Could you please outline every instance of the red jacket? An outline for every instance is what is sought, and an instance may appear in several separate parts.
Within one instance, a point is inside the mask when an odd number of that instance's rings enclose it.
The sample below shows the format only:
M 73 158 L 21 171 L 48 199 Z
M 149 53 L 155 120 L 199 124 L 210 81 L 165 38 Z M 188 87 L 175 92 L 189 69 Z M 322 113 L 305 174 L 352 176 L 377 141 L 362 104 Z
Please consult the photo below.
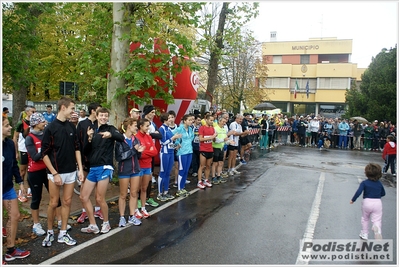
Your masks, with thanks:
M 135 136 L 140 142 L 140 144 L 146 147 L 144 151 L 141 154 L 139 161 L 140 168 L 151 168 L 152 158 L 158 155 L 158 151 L 153 141 L 151 136 L 148 134 L 144 134 L 141 132 L 139 130 Z
M 388 142 L 387 142 L 384 147 L 382 157 L 385 161 L 386 155 L 396 155 L 396 143 L 392 141 Z

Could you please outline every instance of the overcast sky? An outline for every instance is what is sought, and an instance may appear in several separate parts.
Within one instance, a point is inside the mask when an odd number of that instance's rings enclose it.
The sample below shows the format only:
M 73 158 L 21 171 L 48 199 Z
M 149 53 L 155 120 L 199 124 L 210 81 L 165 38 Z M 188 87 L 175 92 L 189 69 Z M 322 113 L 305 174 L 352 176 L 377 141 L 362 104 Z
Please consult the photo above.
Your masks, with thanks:
M 359 68 L 367 68 L 371 62 L 371 58 L 376 56 L 383 48 L 388 48 L 395 47 L 398 41 L 398 2 L 388 1 L 353 1 L 349 2 L 343 1 L 273 1 L 260 2 L 260 12 L 259 17 L 250 24 L 250 28 L 255 31 L 256 39 L 262 42 L 270 42 L 270 31 L 277 31 L 277 41 L 297 41 L 308 40 L 309 38 L 328 37 L 336 37 L 339 39 L 353 39 L 352 54 L 352 63 L 357 63 Z

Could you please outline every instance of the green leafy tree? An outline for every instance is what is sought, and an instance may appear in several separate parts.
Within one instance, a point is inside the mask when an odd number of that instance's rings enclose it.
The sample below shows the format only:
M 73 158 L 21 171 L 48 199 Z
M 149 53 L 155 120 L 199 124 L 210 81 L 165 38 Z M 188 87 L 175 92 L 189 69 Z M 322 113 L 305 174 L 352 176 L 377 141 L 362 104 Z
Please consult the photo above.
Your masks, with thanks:
M 13 93 L 13 120 L 14 126 L 17 121 L 20 113 L 25 105 L 31 84 L 36 81 L 36 68 L 38 61 L 33 55 L 40 43 L 40 37 L 37 32 L 38 26 L 40 22 L 39 17 L 45 12 L 51 9 L 52 4 L 46 4 L 37 2 L 29 3 L 17 3 L 3 2 L 2 5 L 3 30 L 2 34 L 3 48 L 2 55 L 3 77 L 3 93 Z
M 150 102 L 152 98 L 150 92 L 155 92 L 155 98 L 162 99 L 167 103 L 173 103 L 173 98 L 171 94 L 174 90 L 175 86 L 173 79 L 177 73 L 181 72 L 183 66 L 189 66 L 194 70 L 198 68 L 194 62 L 186 59 L 195 57 L 197 53 L 192 44 L 193 40 L 181 30 L 182 25 L 187 28 L 197 26 L 197 18 L 195 14 L 202 5 L 201 3 L 154 3 L 114 3 L 114 33 L 112 41 L 111 66 L 108 90 L 108 102 L 111 108 L 111 123 L 118 124 L 127 114 L 127 102 L 130 100 L 138 104 L 142 104 Z M 135 50 L 130 52 L 129 41 L 140 44 Z M 154 42 L 158 48 L 154 50 Z M 168 51 L 166 54 L 160 51 Z
M 348 105 L 348 116 L 362 116 L 371 121 L 376 119 L 380 121 L 386 119 L 396 123 L 396 114 L 397 100 L 396 96 L 397 90 L 397 47 L 389 49 L 384 48 L 374 59 L 374 56 L 368 68 L 361 77 L 360 89 L 358 91 L 353 83 L 351 89 L 346 91 L 346 102 Z

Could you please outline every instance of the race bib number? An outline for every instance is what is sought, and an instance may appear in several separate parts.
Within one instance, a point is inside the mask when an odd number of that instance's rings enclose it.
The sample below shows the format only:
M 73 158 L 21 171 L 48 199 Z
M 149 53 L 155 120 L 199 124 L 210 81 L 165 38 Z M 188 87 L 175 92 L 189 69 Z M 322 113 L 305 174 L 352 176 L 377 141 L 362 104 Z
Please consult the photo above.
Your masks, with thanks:
M 199 136 L 195 136 L 194 139 L 194 143 L 199 143 L 200 141 L 199 140 Z
M 204 143 L 212 143 L 212 140 L 206 140 L 208 141 L 204 141 Z M 208 138 L 212 136 L 204 136 L 204 138 Z

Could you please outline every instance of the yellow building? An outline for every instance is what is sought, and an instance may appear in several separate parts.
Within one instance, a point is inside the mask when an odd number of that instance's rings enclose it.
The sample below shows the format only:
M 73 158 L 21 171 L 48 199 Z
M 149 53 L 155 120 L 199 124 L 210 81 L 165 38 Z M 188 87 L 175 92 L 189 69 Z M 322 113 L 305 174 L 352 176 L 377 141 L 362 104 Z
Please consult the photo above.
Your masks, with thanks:
M 352 46 L 352 40 L 339 40 L 336 38 L 311 38 L 307 41 L 289 41 L 282 42 L 274 41 L 276 34 L 272 32 L 271 42 L 266 42 L 262 44 L 262 56 L 263 62 L 267 67 L 267 79 L 260 77 L 258 78 L 259 86 L 266 89 L 268 97 L 273 104 L 284 112 L 291 112 L 291 114 L 309 114 L 313 113 L 328 117 L 340 117 L 345 111 L 345 95 L 346 89 L 349 89 L 353 80 L 360 82 L 361 75 L 366 69 L 358 69 L 357 64 L 351 62 Z M 299 85 L 295 91 L 296 83 Z

